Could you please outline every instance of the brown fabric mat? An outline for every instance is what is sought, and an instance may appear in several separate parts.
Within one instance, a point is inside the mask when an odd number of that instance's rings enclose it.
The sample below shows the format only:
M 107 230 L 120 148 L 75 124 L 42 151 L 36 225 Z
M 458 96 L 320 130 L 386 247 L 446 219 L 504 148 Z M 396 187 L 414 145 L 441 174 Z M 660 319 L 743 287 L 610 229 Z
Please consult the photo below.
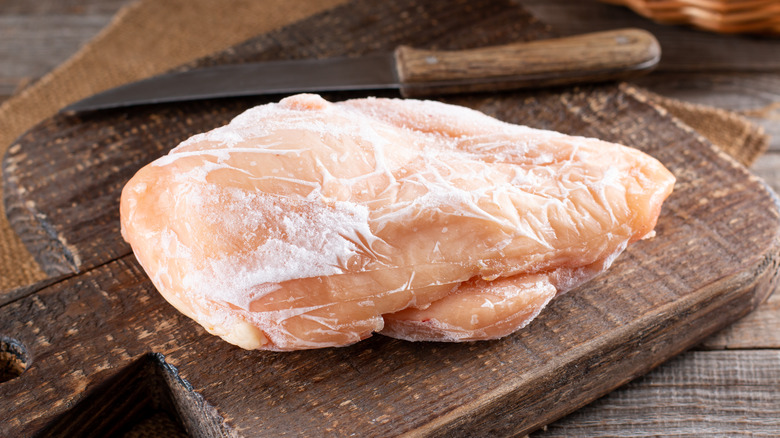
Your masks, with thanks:
M 755 160 L 769 148 L 769 138 L 761 127 L 750 122 L 742 116 L 722 109 L 676 100 L 653 93 L 647 90 L 641 90 L 648 100 L 664 109 L 670 114 L 693 129 L 741 163 L 746 166 L 752 165 Z
M 4 154 L 14 139 L 37 123 L 52 115 L 61 107 L 102 90 L 159 73 L 238 43 L 256 35 L 267 32 L 345 2 L 346 0 L 140 0 L 120 11 L 111 23 L 94 39 L 70 59 L 46 76 L 3 103 L 0 108 L 0 154 Z M 761 130 L 743 118 L 726 111 L 684 103 L 648 94 L 648 99 L 664 108 L 747 166 L 767 148 L 768 140 Z M 11 228 L 0 204 L 0 292 L 43 280 L 45 276 Z
M 189 436 L 183 428 L 171 416 L 166 413 L 161 411 L 141 420 L 136 424 L 132 425 L 128 431 L 121 434 L 121 438 L 185 438 Z

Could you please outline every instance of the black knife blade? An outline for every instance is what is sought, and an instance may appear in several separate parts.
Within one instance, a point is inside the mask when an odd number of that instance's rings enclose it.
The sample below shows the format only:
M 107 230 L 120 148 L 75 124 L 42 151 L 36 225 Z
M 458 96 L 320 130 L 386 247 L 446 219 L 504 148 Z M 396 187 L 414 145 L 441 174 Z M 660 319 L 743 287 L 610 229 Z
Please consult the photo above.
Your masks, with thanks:
M 404 97 L 482 91 L 495 91 L 533 87 L 621 79 L 645 73 L 653 69 L 660 59 L 660 47 L 656 39 L 648 32 L 636 29 L 623 29 L 562 38 L 455 51 L 424 50 L 401 46 L 391 53 L 352 57 L 277 61 L 200 68 L 156 76 L 108 90 L 65 107 L 64 112 L 79 112 L 138 105 L 252 95 L 349 90 L 399 89 Z

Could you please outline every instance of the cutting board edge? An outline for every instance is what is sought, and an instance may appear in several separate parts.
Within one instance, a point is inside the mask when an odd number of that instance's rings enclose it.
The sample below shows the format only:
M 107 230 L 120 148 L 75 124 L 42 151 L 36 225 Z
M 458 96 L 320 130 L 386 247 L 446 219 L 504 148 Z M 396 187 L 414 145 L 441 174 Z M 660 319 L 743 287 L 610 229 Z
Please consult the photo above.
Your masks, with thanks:
M 46 119 L 33 127 L 20 137 L 8 149 L 2 158 L 3 198 L 6 217 L 11 227 L 45 275 L 49 278 L 78 273 L 79 258 L 75 249 L 69 247 L 62 237 L 56 231 L 56 227 L 51 224 L 45 214 L 39 211 L 35 203 L 29 200 L 24 200 L 23 195 L 28 191 L 20 183 L 15 171 L 24 160 L 26 156 L 23 141 L 28 134 L 35 131 L 40 126 L 48 123 L 50 119 Z
M 754 294 L 754 296 L 755 296 L 755 295 Z
M 743 305 L 738 312 L 730 313 L 729 317 L 688 338 L 684 344 L 661 337 L 655 337 L 651 329 L 638 330 L 636 326 L 647 328 L 659 327 L 654 318 L 648 318 L 623 327 L 618 331 L 595 338 L 574 351 L 570 351 L 560 362 L 567 364 L 563 371 L 552 363 L 549 368 L 537 370 L 533 381 L 552 391 L 542 391 L 551 409 L 544 406 L 531 410 L 538 412 L 551 412 L 549 416 L 510 432 L 515 433 L 529 433 L 570 413 L 635 378 L 645 374 L 672 357 L 694 346 L 703 338 L 750 312 L 777 289 L 780 260 L 780 236 L 773 241 L 772 250 L 754 258 L 751 263 L 752 270 L 741 271 L 707 285 L 708 293 L 690 295 L 701 305 L 708 305 L 716 315 L 722 315 L 721 308 L 737 308 L 723 304 L 733 300 Z M 488 433 L 497 431 L 490 428 L 478 429 L 473 426 L 498 423 L 484 420 L 501 415 L 514 415 L 518 412 L 507 411 L 507 406 L 516 406 L 531 399 L 531 404 L 541 402 L 517 389 L 519 384 L 508 390 L 497 390 L 478 401 L 452 411 L 430 423 L 407 432 L 406 436 L 450 436 L 454 433 Z M 619 347 L 613 355 L 636 350 L 630 346 L 647 338 L 674 348 L 671 352 L 657 353 L 657 359 L 649 362 L 649 366 L 642 368 L 641 364 L 648 363 L 646 357 L 638 355 L 630 359 L 637 369 L 627 374 L 615 373 L 611 375 L 624 376 L 590 391 L 587 398 L 572 404 L 565 410 L 555 410 L 560 391 L 567 395 L 577 392 L 559 383 L 570 381 L 578 383 L 569 376 L 578 369 L 591 369 L 595 376 L 604 373 L 591 367 L 600 363 L 614 364 L 619 362 L 604 359 L 605 347 L 611 345 Z M 212 402 L 198 389 L 192 387 L 181 381 L 175 381 L 171 386 L 172 390 L 194 396 L 215 411 L 219 419 L 225 419 L 225 414 L 220 406 Z M 663 313 L 670 315 L 678 314 L 673 309 L 677 307 L 687 309 L 694 307 L 688 300 L 678 300 L 668 304 Z M 229 419 L 220 425 L 224 434 L 235 433 L 235 426 Z M 634 334 L 636 339 L 620 348 L 620 342 L 609 342 L 622 338 L 627 334 Z M 100 387 L 102 380 L 94 375 L 86 389 Z M 124 367 L 117 364 L 110 373 L 125 373 Z M 666 324 L 664 329 L 671 335 L 680 331 Z M 682 325 L 697 325 L 695 321 L 679 320 Z M 80 400 L 89 394 L 72 394 L 74 398 Z M 691 311 L 685 315 L 701 315 L 701 312 Z M 720 300 L 711 300 L 714 295 Z
M 753 311 L 780 287 L 780 227 L 771 249 L 755 259 L 754 270 L 740 272 L 720 279 L 702 289 L 710 292 L 702 294 L 690 294 L 688 299 L 674 301 L 665 306 L 671 308 L 663 314 L 676 315 L 672 308 L 692 309 L 690 297 L 696 297 L 696 304 L 703 305 L 712 309 L 704 316 L 723 315 L 722 308 L 732 301 L 746 304 L 735 312 L 728 313 L 728 318 L 720 320 L 682 342 L 676 340 L 672 342 L 665 338 L 650 338 L 658 344 L 673 346 L 663 354 L 654 354 L 655 359 L 649 362 L 639 353 L 630 361 L 639 365 L 634 372 L 627 375 L 617 373 L 607 374 L 624 377 L 609 380 L 607 385 L 603 385 L 592 392 L 586 393 L 584 398 L 575 403 L 569 402 L 567 409 L 555 411 L 557 396 L 549 396 L 550 406 L 537 407 L 534 411 L 551 412 L 555 413 L 517 429 L 500 431 L 522 436 L 533 432 L 575 411 L 639 377 L 655 369 L 674 357 L 694 347 L 707 337 L 725 328 Z M 474 403 L 480 406 L 471 409 L 465 405 L 459 407 L 427 424 L 406 432 L 401 436 L 439 436 L 444 437 L 460 434 L 471 436 L 499 432 L 493 427 L 482 429 L 469 428 L 478 417 L 489 425 L 500 423 L 489 419 L 518 401 L 518 390 L 498 390 L 502 394 L 487 394 Z M 644 338 L 654 333 L 651 328 L 660 326 L 651 318 L 643 318 L 649 321 L 639 320 L 616 331 L 594 339 L 566 356 L 576 356 L 580 361 L 561 360 L 567 368 L 552 366 L 547 370 L 534 373 L 545 380 L 553 381 L 548 385 L 554 389 L 560 389 L 559 381 L 572 382 L 571 378 L 565 375 L 558 377 L 554 371 L 565 369 L 576 369 L 588 361 L 603 358 L 603 346 L 610 344 L 607 338 L 621 340 L 627 335 L 638 333 Z M 695 321 L 705 318 L 700 315 L 694 320 L 680 319 L 679 325 L 695 325 Z M 605 363 L 626 366 L 626 361 L 607 361 Z M 592 347 L 590 355 L 584 355 L 587 345 Z M 599 370 L 593 375 L 604 375 L 606 370 Z M 646 330 L 637 330 L 636 324 L 642 326 Z M 720 297 L 722 301 L 713 301 L 713 297 Z M 680 331 L 671 329 L 669 333 L 674 334 Z M 568 388 L 572 393 L 576 394 L 575 388 Z M 621 345 L 618 341 L 612 345 Z M 636 351 L 629 347 L 627 351 Z M 726 306 L 731 310 L 736 308 Z

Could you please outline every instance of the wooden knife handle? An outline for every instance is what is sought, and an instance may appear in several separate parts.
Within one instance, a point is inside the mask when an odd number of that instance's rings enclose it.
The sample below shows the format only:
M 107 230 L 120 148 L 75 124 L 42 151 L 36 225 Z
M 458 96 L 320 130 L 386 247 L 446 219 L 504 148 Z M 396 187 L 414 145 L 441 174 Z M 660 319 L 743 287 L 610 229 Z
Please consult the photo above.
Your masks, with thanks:
M 623 29 L 586 34 L 577 36 L 456 51 L 423 50 L 401 45 L 395 50 L 396 68 L 402 85 L 401 92 L 406 97 L 419 97 L 428 95 L 501 90 L 622 79 L 648 72 L 656 66 L 661 56 L 660 44 L 651 33 L 637 29 Z

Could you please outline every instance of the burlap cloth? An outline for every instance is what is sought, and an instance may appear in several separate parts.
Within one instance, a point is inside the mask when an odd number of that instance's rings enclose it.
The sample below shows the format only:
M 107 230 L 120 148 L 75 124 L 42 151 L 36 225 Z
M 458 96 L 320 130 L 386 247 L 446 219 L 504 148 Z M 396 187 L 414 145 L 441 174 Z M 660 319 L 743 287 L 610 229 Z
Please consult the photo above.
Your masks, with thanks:
M 267 32 L 345 2 L 340 0 L 140 0 L 122 9 L 102 32 L 70 59 L 46 76 L 16 94 L 0 106 L 0 153 L 4 153 L 13 140 L 38 122 L 52 115 L 61 107 L 102 90 L 159 73 L 238 43 L 256 35 Z M 649 100 L 664 108 L 740 161 L 748 165 L 767 148 L 768 140 L 760 129 L 739 116 L 722 110 L 689 104 L 648 94 Z M 0 206 L 0 293 L 44 279 L 44 274 L 9 226 L 4 209 Z

